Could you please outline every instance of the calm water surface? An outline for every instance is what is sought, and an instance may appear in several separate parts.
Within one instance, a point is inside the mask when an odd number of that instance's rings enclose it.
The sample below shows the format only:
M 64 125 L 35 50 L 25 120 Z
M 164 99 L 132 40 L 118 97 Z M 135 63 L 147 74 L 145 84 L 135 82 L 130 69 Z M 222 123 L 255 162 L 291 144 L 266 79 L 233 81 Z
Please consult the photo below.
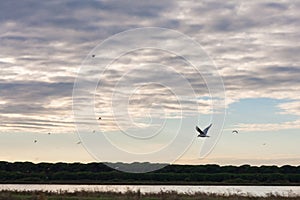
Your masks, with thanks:
M 48 184 L 0 184 L 0 190 L 6 190 L 29 191 L 48 191 L 55 192 L 66 191 L 70 192 L 79 191 L 104 191 L 125 192 L 129 190 L 134 191 L 140 190 L 143 193 L 157 193 L 161 191 L 175 191 L 179 193 L 186 193 L 193 194 L 197 192 L 211 193 L 220 194 L 234 194 L 250 196 L 266 196 L 270 193 L 283 196 L 300 196 L 300 186 L 194 186 L 162 185 L 70 185 Z

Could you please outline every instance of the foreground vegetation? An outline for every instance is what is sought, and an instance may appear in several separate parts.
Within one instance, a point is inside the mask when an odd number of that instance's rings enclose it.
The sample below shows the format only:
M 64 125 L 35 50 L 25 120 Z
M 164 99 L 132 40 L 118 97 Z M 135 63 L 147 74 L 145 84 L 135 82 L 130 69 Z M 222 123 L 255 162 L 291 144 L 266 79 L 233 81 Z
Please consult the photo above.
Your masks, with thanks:
M 286 197 L 270 195 L 266 197 L 251 197 L 232 195 L 231 196 L 210 194 L 201 193 L 193 194 L 180 194 L 173 192 L 161 192 L 157 194 L 141 194 L 140 192 L 136 192 L 128 191 L 125 193 L 101 192 L 80 192 L 70 193 L 62 192 L 58 193 L 42 192 L 34 191 L 36 192 L 27 192 L 5 191 L 0 191 L 0 200 L 256 200 L 260 199 L 269 200 L 283 200 L 287 199 L 292 200 L 299 200 L 300 197 Z
M 197 165 L 170 165 L 157 171 L 139 174 L 120 172 L 109 167 L 102 163 L 91 163 L 87 164 L 77 163 L 42 163 L 36 164 L 28 162 L 17 162 L 13 163 L 5 162 L 0 162 L 0 183 L 55 183 L 107 184 L 186 184 L 190 185 L 195 184 L 200 184 L 237 185 L 300 185 L 300 166 L 284 166 L 280 167 L 274 166 L 263 166 L 259 167 L 247 165 L 239 166 Z M 149 167 L 149 164 L 137 163 L 132 163 L 132 167 Z

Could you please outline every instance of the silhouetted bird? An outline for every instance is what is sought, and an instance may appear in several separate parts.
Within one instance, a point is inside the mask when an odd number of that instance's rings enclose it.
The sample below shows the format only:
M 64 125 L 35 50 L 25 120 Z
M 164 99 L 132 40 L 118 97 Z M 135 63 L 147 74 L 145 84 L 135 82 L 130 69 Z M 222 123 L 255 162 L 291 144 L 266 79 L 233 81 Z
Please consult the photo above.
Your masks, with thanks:
M 236 133 L 237 135 L 238 131 L 237 130 L 233 130 L 232 133 Z
M 37 143 L 37 140 L 34 140 L 34 143 Z
M 98 120 L 101 120 L 103 118 L 99 117 Z
M 95 55 L 92 55 L 92 57 L 95 57 Z
M 209 137 L 207 134 L 209 129 L 212 125 L 211 123 L 209 126 L 202 131 L 197 125 L 196 128 L 196 129 L 199 133 L 198 137 Z

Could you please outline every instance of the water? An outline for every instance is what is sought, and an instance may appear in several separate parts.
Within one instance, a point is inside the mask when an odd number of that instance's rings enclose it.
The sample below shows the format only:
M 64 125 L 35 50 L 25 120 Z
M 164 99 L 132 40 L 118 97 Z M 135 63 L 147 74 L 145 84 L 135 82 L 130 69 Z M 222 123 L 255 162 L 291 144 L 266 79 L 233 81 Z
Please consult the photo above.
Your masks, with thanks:
M 85 191 L 101 191 L 105 192 L 110 191 L 117 192 L 136 191 L 140 190 L 142 194 L 143 193 L 158 193 L 162 191 L 174 191 L 178 193 L 184 193 L 193 194 L 199 192 L 206 193 L 223 194 L 227 195 L 234 194 L 246 196 L 257 196 L 264 197 L 270 194 L 293 197 L 291 196 L 300 196 L 300 186 L 188 186 L 184 185 L 180 186 L 176 185 L 71 185 L 49 184 L 0 184 L 0 190 L 33 191 L 40 191 L 59 192 L 68 191 L 66 192 Z

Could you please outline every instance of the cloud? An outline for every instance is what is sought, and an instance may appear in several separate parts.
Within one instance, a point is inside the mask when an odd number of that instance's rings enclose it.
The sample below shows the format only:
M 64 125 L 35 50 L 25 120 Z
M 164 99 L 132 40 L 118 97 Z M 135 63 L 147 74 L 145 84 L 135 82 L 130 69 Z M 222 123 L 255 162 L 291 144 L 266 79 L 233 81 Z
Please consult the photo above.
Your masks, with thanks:
M 73 121 L 72 116 L 72 104 L 71 94 L 73 83 L 71 82 L 56 82 L 52 83 L 48 82 L 28 81 L 13 81 L 15 82 L 6 81 L 0 83 L 0 98 L 3 103 L 0 105 L 0 114 L 2 130 L 16 131 L 29 130 L 34 132 L 38 129 L 51 129 L 57 127 L 57 132 L 64 131 L 70 127 L 70 122 Z
M 285 122 L 279 123 L 267 123 L 253 124 L 247 123 L 249 124 L 242 123 L 235 125 L 236 128 L 241 131 L 248 131 L 252 132 L 257 131 L 255 132 L 274 131 L 278 131 L 292 129 L 299 129 L 300 127 L 300 120 L 296 120 L 294 121 Z
M 145 49 L 147 50 L 138 50 L 127 54 L 119 58 L 110 65 L 107 68 L 100 77 L 100 82 L 96 91 L 95 99 L 96 101 L 96 112 L 106 116 L 115 117 L 118 122 L 130 125 L 127 114 L 128 110 L 130 117 L 137 120 L 141 120 L 146 117 L 162 119 L 167 118 L 184 118 L 190 116 L 197 116 L 200 114 L 210 114 L 212 109 L 210 99 L 206 100 L 203 98 L 211 98 L 205 82 L 199 73 L 182 58 L 175 57 L 163 51 L 153 50 Z M 88 71 L 84 78 L 91 81 L 93 74 Z
M 0 114 L 11 128 L 27 124 L 47 127 L 53 125 L 62 127 L 69 123 L 69 118 L 61 117 L 72 113 L 72 86 L 82 61 L 95 46 L 111 35 L 136 27 L 157 26 L 176 29 L 189 36 L 199 43 L 217 65 L 226 87 L 227 106 L 244 98 L 266 97 L 299 101 L 298 92 L 300 88 L 299 75 L 300 70 L 299 47 L 300 3 L 287 0 L 274 3 L 268 0 L 247 2 L 233 1 L 228 2 L 210 1 L 182 1 L 178 2 L 168 1 L 147 2 L 135 1 L 81 1 L 77 0 L 40 2 L 35 0 L 20 1 L 1 1 L 0 7 L 3 11 L 0 15 L 0 48 L 1 73 L 0 88 L 1 100 Z M 163 81 L 178 93 L 180 105 L 169 89 L 157 84 L 150 84 L 141 89 L 141 94 L 132 96 L 130 103 L 131 114 L 136 117 L 141 117 L 140 110 L 159 102 L 163 108 L 167 114 L 178 114 L 180 106 L 188 114 L 211 114 L 211 104 L 205 83 L 180 55 L 169 55 L 168 52 L 143 50 L 129 53 L 118 60 L 102 75 L 98 90 L 96 106 L 102 110 L 96 110 L 108 118 L 107 126 L 112 127 L 112 119 L 110 108 L 112 90 L 120 97 L 130 94 L 129 86 L 142 87 L 142 83 Z M 281 104 L 284 113 L 290 112 L 299 115 L 297 103 Z M 158 63 L 173 68 L 175 72 L 167 68 L 138 68 L 136 64 L 149 64 Z M 268 126 L 283 130 L 287 127 L 295 127 L 295 123 Z M 98 79 L 101 69 L 96 68 L 88 75 Z M 191 91 L 186 89 L 187 83 L 190 84 L 199 98 L 193 98 Z M 245 129 L 255 129 L 260 125 L 240 125 Z M 128 70 L 133 70 L 122 81 L 118 81 Z M 155 117 L 161 113 L 152 109 L 152 113 Z M 36 122 L 36 117 L 43 117 L 43 122 Z M 19 116 L 26 117 L 25 121 L 19 120 Z M 115 104 L 120 103 L 122 99 L 117 98 Z M 112 89 L 118 83 L 119 90 Z M 181 74 L 185 79 L 179 79 Z M 195 106 L 200 108 L 195 112 Z M 32 127 L 24 129 L 30 131 Z
M 46 100 L 50 100 L 49 101 L 53 98 L 57 98 L 69 96 L 71 95 L 71 91 L 73 86 L 73 82 L 56 82 L 52 83 L 50 82 L 28 81 L 16 81 L 12 82 L 8 81 L 3 81 L 5 82 L 0 82 L 0 94 L 2 99 L 7 100 L 12 100 L 18 103 L 22 102 L 31 103 L 33 99 L 37 102 L 41 102 Z
M 278 109 L 279 107 L 282 111 L 281 110 L 280 114 L 287 114 L 300 116 L 300 102 L 298 101 L 294 101 L 290 102 L 284 103 L 278 105 Z

